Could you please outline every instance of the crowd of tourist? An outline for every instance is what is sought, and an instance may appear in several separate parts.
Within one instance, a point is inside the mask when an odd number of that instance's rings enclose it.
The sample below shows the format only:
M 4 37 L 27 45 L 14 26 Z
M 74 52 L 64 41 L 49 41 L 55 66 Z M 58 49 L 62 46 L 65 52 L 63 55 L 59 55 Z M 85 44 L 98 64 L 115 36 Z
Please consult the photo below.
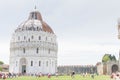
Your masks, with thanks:
M 0 78 L 4 79 L 5 80 L 7 78 L 13 78 L 18 76 L 20 75 L 12 73 L 8 72 L 10 73 L 4 72 L 0 72 Z
M 42 74 L 41 72 L 37 74 L 21 74 L 9 73 L 11 72 L 7 73 L 0 72 L 0 78 L 4 80 L 7 78 L 15 78 L 21 76 L 32 76 L 41 77 L 48 76 L 46 77 L 51 78 L 52 74 L 48 73 L 49 74 Z M 116 80 L 120 80 L 120 73 L 118 72 L 114 73 L 112 73 L 111 76 L 111 78 Z M 90 75 L 92 79 L 93 78 L 94 80 L 95 74 L 82 73 L 81 76 L 86 77 Z M 70 73 L 71 78 L 75 78 L 75 72 L 74 71 Z M 54 76 L 58 77 L 59 75 L 57 71 L 54 75 Z

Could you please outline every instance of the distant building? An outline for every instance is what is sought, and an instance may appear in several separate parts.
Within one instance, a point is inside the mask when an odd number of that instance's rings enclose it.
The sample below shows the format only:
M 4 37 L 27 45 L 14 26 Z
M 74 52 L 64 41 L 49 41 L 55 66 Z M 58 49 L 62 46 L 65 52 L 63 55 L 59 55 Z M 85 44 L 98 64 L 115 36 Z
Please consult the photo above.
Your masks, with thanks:
M 111 75 L 109 74 L 115 73 L 119 71 L 120 71 L 119 63 L 120 59 L 120 57 L 117 61 L 113 60 L 114 61 L 101 62 L 99 62 L 95 65 L 97 66 L 97 70 L 98 74 L 104 74 L 107 75 L 105 74 Z M 119 54 L 120 56 L 120 53 Z
M 120 71 L 119 67 L 120 69 L 119 65 L 119 61 L 108 61 L 110 62 L 102 63 L 98 64 L 97 66 L 97 70 L 98 74 L 104 74 L 107 75 L 105 74 L 111 75 L 109 74 L 115 73 L 119 71 Z
M 2 68 L 2 72 L 8 72 L 9 70 L 9 65 L 5 64 L 1 65 L 0 66 Z
M 97 64 L 97 72 L 100 74 L 110 74 L 115 73 L 119 71 L 120 73 L 120 51 L 119 53 L 119 59 L 116 61 L 109 61 L 105 63 L 103 63 Z M 118 21 L 118 39 L 120 39 L 120 21 Z
M 47 73 L 54 74 L 56 71 L 57 73 L 57 53 L 58 47 L 55 33 L 53 31 L 49 25 L 44 21 L 39 11 L 35 10 L 35 11 L 30 12 L 28 19 L 19 25 L 15 31 L 12 36 L 12 38 L 10 42 L 10 63 L 9 71 L 15 73 L 33 74 L 39 73 L 41 72 L 43 74 L 49 74 Z
M 58 73 L 61 74 L 69 74 L 74 71 L 77 75 L 78 74 L 87 73 L 92 74 L 97 72 L 96 67 L 97 66 L 89 65 L 83 65 L 85 66 L 81 65 L 69 65 L 71 66 L 68 65 L 66 66 L 58 66 Z
M 96 65 L 97 69 L 97 73 L 100 75 L 104 74 L 103 73 L 103 64 L 100 62 L 99 61 Z

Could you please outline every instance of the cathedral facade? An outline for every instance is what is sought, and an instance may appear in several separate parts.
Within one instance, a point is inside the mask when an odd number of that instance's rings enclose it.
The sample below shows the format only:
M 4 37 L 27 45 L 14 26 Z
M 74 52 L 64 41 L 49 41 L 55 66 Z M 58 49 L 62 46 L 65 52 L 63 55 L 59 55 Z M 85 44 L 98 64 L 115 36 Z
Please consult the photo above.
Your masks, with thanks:
M 35 74 L 37 73 L 48 74 L 48 73 L 53 74 L 56 72 L 57 72 L 57 54 L 58 46 L 55 33 L 53 31 L 49 25 L 44 21 L 43 20 L 41 15 L 39 11 L 36 10 L 32 12 L 31 11 L 27 20 L 20 24 L 14 32 L 11 39 L 10 44 L 10 60 L 9 65 L 10 63 L 9 70 L 10 72 L 15 73 Z

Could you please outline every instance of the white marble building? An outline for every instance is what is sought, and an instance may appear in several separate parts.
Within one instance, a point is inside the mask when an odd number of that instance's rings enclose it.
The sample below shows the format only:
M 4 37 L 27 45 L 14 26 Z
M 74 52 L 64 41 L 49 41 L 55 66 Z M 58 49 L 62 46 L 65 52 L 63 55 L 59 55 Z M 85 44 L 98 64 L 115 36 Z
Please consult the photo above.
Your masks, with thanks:
M 36 11 L 31 12 L 28 19 L 19 25 L 13 34 L 12 37 L 10 44 L 10 63 L 9 71 L 15 73 L 22 73 L 31 74 L 40 73 L 40 72 L 44 74 L 49 74 L 47 73 L 55 74 L 53 73 L 57 72 L 57 53 L 58 47 L 56 39 L 56 35 L 55 34 L 48 24 L 45 22 L 44 22 L 40 13 L 41 12 L 34 10 Z

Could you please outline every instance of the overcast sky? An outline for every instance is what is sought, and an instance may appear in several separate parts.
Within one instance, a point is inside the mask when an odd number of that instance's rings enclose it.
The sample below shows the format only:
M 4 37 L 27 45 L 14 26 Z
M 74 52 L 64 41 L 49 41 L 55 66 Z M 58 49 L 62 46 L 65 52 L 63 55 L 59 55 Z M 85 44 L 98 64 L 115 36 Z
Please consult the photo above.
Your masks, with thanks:
M 118 33 L 117 26 L 118 20 L 120 17 L 120 0 L 0 0 L 0 51 L 0 60 L 4 61 L 5 63 L 9 64 L 9 58 L 10 50 L 9 52 L 10 45 L 10 41 L 12 34 L 17 27 L 21 23 L 27 19 L 30 12 L 34 10 L 34 6 L 36 5 L 38 10 L 40 11 L 45 22 L 47 22 L 51 27 L 54 31 L 57 36 L 58 44 L 58 65 L 84 65 L 91 64 L 95 65 L 96 63 L 101 61 L 102 57 L 105 53 L 113 54 L 118 58 L 119 51 L 120 47 L 120 41 L 117 37 Z

